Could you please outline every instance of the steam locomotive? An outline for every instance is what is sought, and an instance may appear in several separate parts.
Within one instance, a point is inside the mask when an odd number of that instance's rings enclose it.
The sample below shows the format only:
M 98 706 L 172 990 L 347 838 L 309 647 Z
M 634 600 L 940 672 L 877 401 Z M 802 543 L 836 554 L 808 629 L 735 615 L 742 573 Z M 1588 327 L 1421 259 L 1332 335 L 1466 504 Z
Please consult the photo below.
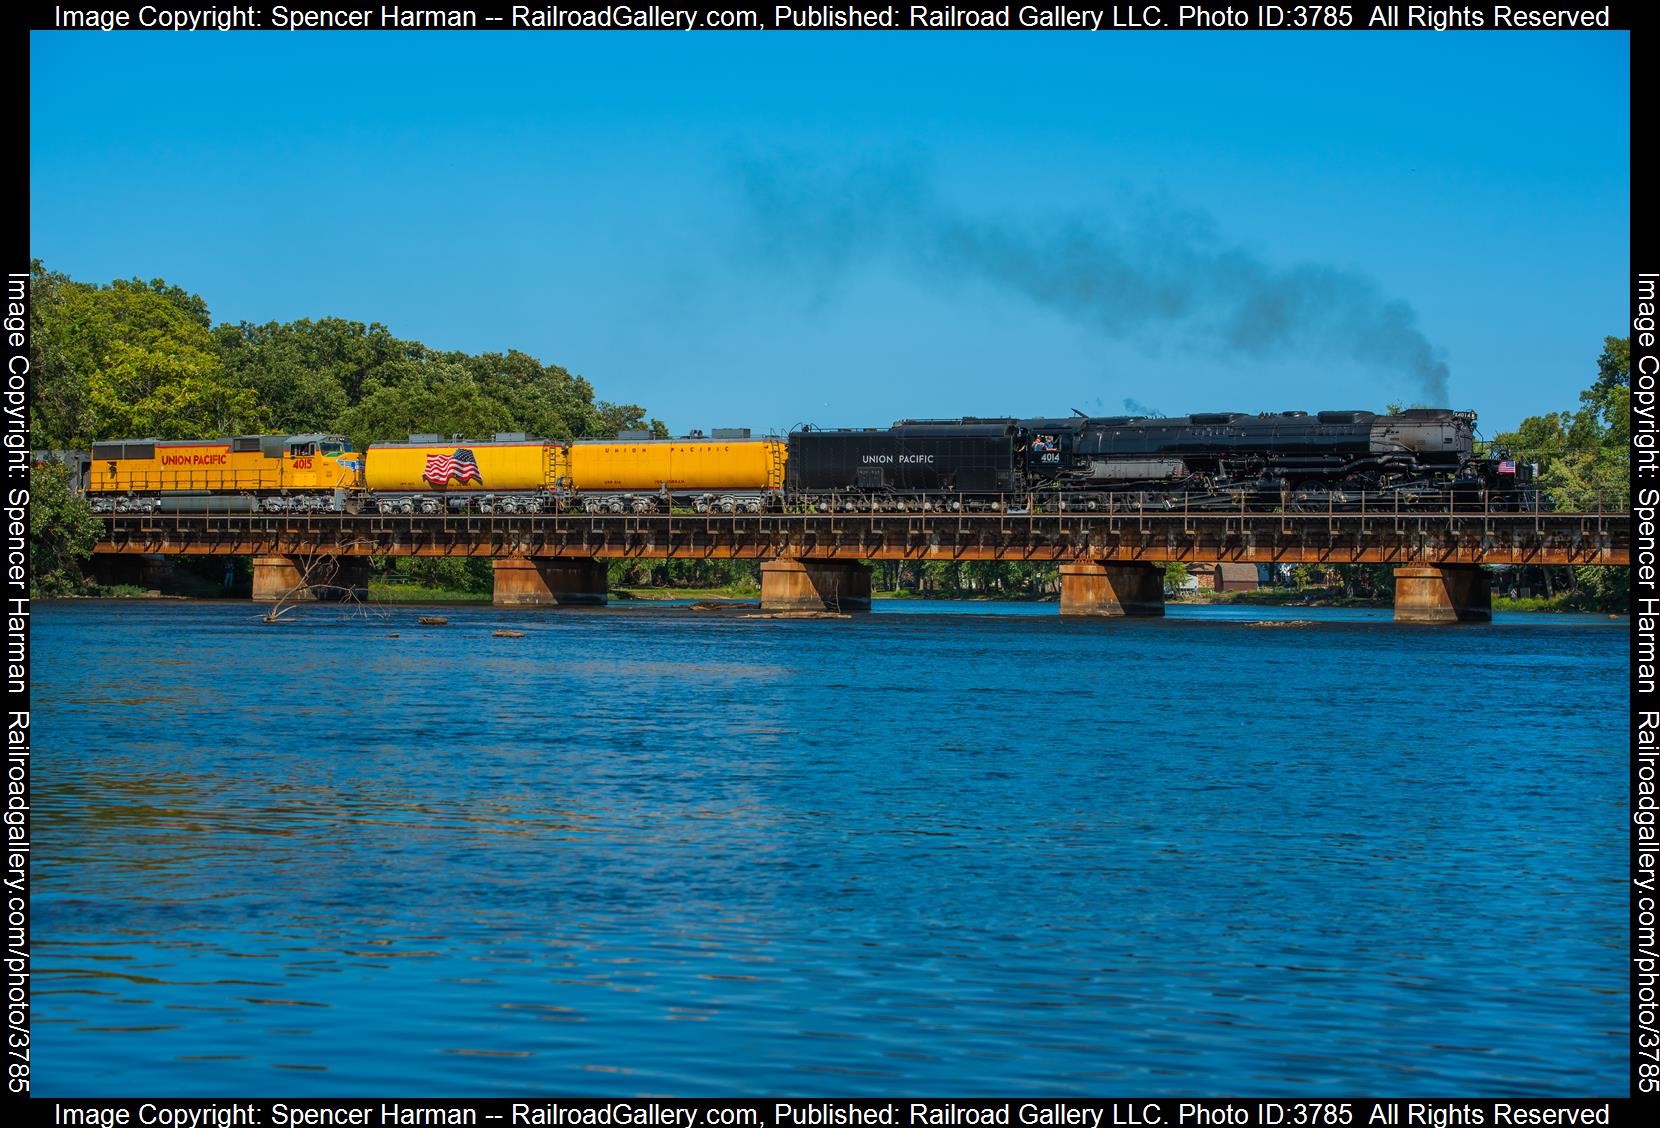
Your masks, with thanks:
M 1535 507 L 1534 468 L 1506 457 L 1477 456 L 1473 412 L 1415 409 L 1393 414 L 1351 411 L 1198 414 L 1173 418 L 1133 416 L 903 420 L 885 429 L 797 429 L 786 438 L 753 436 L 744 428 L 670 440 L 629 432 L 612 439 L 567 441 L 505 433 L 473 443 L 454 436 L 421 435 L 356 451 L 342 436 L 319 434 L 94 443 L 90 454 L 63 454 L 96 511 L 214 511 L 438 513 L 655 512 L 686 510 L 715 513 L 1095 510 L 1139 506 L 1346 508 L 1372 500 L 1410 507 L 1478 502 L 1498 509 Z
M 1038 508 L 1099 509 L 1133 493 L 1139 504 L 1173 501 L 1198 508 L 1254 503 L 1323 508 L 1359 504 L 1363 495 L 1380 495 L 1413 503 L 1489 497 L 1502 509 L 1532 506 L 1534 468 L 1511 459 L 1476 457 L 1474 412 L 1413 408 L 1396 414 L 1349 411 L 1197 414 L 1173 418 L 1130 416 L 1015 419 L 904 420 L 884 430 L 799 430 L 789 436 L 788 483 L 794 498 L 814 507 L 871 508 L 984 508 L 1009 495 L 1028 495 Z

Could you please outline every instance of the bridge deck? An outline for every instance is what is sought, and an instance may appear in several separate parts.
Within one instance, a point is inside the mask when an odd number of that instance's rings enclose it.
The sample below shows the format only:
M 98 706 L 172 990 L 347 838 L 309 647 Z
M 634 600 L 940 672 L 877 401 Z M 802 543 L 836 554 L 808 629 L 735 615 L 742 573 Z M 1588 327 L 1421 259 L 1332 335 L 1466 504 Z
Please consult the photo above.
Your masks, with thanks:
M 639 515 L 119 514 L 103 516 L 106 532 L 95 553 L 398 556 L 909 559 L 1074 561 L 1088 560 L 1463 564 L 1625 565 L 1630 561 L 1629 513 L 1363 512 L 1190 512 L 1151 509 L 1110 514 L 983 514 Z

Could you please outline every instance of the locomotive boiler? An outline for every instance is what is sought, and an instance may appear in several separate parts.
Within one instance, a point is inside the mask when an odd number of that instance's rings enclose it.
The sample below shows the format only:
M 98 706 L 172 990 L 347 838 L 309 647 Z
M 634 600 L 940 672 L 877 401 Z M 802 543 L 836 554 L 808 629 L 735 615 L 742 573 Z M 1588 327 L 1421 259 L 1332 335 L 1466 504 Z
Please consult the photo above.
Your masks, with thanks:
M 1135 416 L 904 420 L 885 430 L 801 429 L 790 435 L 788 497 L 820 510 L 987 509 L 1034 506 L 1044 509 L 1096 509 L 1129 492 L 1157 503 L 1180 495 L 1187 506 L 1232 506 L 1240 503 L 1345 506 L 1368 494 L 1412 501 L 1491 492 L 1513 503 L 1522 497 L 1531 469 L 1512 460 L 1476 457 L 1474 413 L 1440 409 L 1413 409 L 1391 414 L 1356 411 L 1197 414 L 1172 418 Z

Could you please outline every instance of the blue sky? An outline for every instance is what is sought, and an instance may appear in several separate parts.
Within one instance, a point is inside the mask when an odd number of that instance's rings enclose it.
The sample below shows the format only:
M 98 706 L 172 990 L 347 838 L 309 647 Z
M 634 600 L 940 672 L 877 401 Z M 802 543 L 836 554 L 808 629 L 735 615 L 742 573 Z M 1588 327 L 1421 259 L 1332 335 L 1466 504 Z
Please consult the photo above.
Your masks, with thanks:
M 1624 33 L 457 33 L 46 34 L 34 34 L 31 58 L 31 253 L 79 280 L 159 276 L 205 295 L 217 321 L 358 318 L 443 349 L 525 351 L 590 378 L 602 398 L 639 402 L 674 428 L 881 425 L 902 417 L 1123 411 L 1126 400 L 1162 412 L 1370 407 L 1425 399 L 1441 363 L 1450 405 L 1477 410 L 1488 434 L 1541 411 L 1574 406 L 1605 335 L 1625 332 L 1629 261 L 1629 37 Z

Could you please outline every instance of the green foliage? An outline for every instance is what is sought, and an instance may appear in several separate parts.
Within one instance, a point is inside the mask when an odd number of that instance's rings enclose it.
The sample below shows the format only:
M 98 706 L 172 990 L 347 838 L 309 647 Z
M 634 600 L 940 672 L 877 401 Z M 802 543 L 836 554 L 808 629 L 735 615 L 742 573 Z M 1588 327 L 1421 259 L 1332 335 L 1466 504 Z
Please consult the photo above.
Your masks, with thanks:
M 257 428 L 265 416 L 253 389 L 228 377 L 206 324 L 206 308 L 199 298 L 162 283 L 117 282 L 106 288 L 83 284 L 46 271 L 37 261 L 32 275 L 34 335 L 31 344 L 36 391 L 30 423 L 37 446 L 85 449 L 95 439 L 144 437 L 183 438 L 232 434 Z
M 347 434 L 358 445 L 425 432 L 482 438 L 499 431 L 520 431 L 551 438 L 607 436 L 626 429 L 644 429 L 665 438 L 668 430 L 637 405 L 596 401 L 589 381 L 518 351 L 477 355 L 439 351 L 395 336 L 384 326 L 335 318 L 213 326 L 204 299 L 162 279 L 118 281 L 104 288 L 74 281 L 35 262 L 31 281 L 34 394 L 31 422 L 37 446 L 83 448 L 96 439 L 214 437 L 238 433 L 332 431 Z
M 383 376 L 368 386 L 362 400 L 338 415 L 335 424 L 360 450 L 373 441 L 403 438 L 411 433 L 426 432 L 480 436 L 515 429 L 509 408 L 480 389 L 461 366 L 413 361 L 389 366 Z
M 304 320 L 288 323 L 221 325 L 214 329 L 214 339 L 228 371 L 253 387 L 271 414 L 271 426 L 284 433 L 332 430 L 344 411 L 359 400 L 366 384 L 384 382 L 386 369 L 401 362 L 419 362 L 425 347 L 396 339 L 384 326 L 328 318 L 317 321 Z
M 485 558 L 460 557 L 405 557 L 387 563 L 396 565 L 396 572 L 388 575 L 387 580 L 396 580 L 422 588 L 452 592 L 487 593 L 493 589 L 493 572 L 491 559 Z
M 1598 376 L 1594 383 L 1580 394 L 1578 410 L 1551 412 L 1525 419 L 1515 431 L 1495 435 L 1493 447 L 1510 451 L 1515 457 L 1540 464 L 1542 486 L 1559 509 L 1594 507 L 1600 492 L 1606 504 L 1623 495 L 1629 481 L 1630 399 L 1630 338 L 1607 337 L 1597 361 Z
M 29 514 L 30 585 L 34 594 L 46 596 L 70 594 L 80 585 L 80 563 L 89 557 L 103 526 L 83 498 L 72 489 L 68 470 L 59 464 L 44 464 L 31 469 L 29 481 L 30 499 Z
M 873 590 L 926 598 L 1035 598 L 1058 592 L 1059 573 L 1057 564 L 1019 561 L 874 561 L 873 566 Z
M 754 560 L 714 559 L 700 558 L 660 560 L 656 559 L 631 558 L 609 560 L 608 565 L 608 583 L 617 588 L 649 586 L 692 590 L 697 589 L 718 589 L 731 594 L 758 592 L 760 584 L 759 563 Z
M 1555 508 L 1570 510 L 1620 506 L 1630 483 L 1630 338 L 1606 337 L 1597 360 L 1597 378 L 1581 395 L 1578 410 L 1553 412 L 1525 419 L 1516 430 L 1495 436 L 1493 447 L 1510 451 L 1516 458 L 1539 463 L 1541 484 Z M 1572 605 L 1591 609 L 1621 612 L 1629 607 L 1629 569 L 1594 566 L 1573 568 L 1568 575 Z

